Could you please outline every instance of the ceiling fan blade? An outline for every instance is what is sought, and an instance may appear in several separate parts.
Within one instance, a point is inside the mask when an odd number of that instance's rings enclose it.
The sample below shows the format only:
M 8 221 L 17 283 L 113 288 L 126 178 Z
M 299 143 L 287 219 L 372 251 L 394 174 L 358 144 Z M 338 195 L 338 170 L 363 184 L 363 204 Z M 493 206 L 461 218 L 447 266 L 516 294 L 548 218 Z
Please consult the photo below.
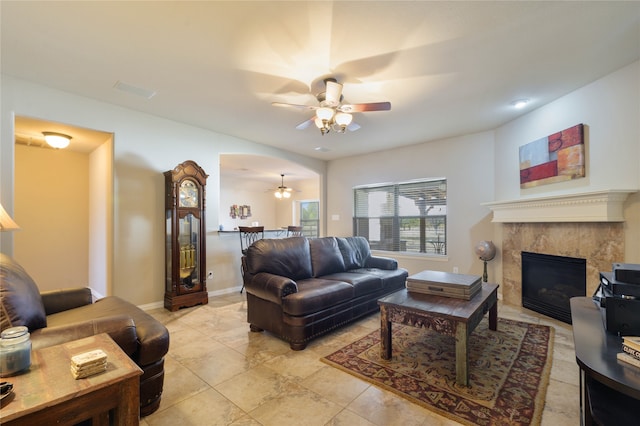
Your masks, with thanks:
M 340 101 L 343 85 L 331 80 L 326 80 L 326 89 L 325 98 L 326 102 L 332 105 L 338 105 Z
M 302 105 L 298 104 L 294 104 L 278 102 L 272 102 L 273 107 L 274 106 L 281 107 L 287 107 L 306 110 L 314 110 L 318 108 L 317 106 Z
M 391 109 L 391 105 L 390 102 L 374 102 L 376 103 L 352 104 L 345 104 L 340 106 L 339 109 L 340 111 L 348 113 L 357 112 L 383 111 L 387 111 Z
M 315 118 L 315 116 L 303 122 L 296 126 L 296 129 L 301 130 L 303 130 L 309 127 L 310 124 L 314 122 Z

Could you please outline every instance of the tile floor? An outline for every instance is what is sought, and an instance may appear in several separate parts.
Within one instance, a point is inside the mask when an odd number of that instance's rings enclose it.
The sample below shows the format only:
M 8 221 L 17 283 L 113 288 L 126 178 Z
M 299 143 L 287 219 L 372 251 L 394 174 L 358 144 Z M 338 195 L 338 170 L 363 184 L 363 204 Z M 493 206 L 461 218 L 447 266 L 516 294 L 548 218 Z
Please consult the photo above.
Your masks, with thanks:
M 459 424 L 321 362 L 321 358 L 379 327 L 379 314 L 375 314 L 311 342 L 304 351 L 291 351 L 288 344 L 266 333 L 251 333 L 246 322 L 246 300 L 244 295 L 234 294 L 209 299 L 209 305 L 185 309 L 172 313 L 162 308 L 149 312 L 166 325 L 171 335 L 170 351 L 165 361 L 165 377 L 164 392 L 159 410 L 141 421 L 144 426 L 169 425 L 293 425 L 377 425 L 382 426 L 441 425 Z M 522 308 L 499 304 L 499 317 L 552 325 L 555 329 L 553 364 L 541 425 L 579 425 L 579 384 L 570 326 Z

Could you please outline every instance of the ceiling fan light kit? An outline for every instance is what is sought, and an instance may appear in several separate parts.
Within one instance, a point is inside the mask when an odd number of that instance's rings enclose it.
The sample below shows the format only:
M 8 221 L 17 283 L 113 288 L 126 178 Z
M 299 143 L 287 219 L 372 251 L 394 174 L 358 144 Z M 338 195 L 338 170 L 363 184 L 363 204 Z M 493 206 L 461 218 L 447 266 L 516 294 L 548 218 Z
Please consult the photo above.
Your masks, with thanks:
M 276 190 L 274 194 L 276 198 L 281 199 L 287 199 L 291 197 L 291 193 L 292 189 L 285 186 L 284 185 L 284 174 L 281 174 L 281 184 Z
M 277 190 L 275 193 L 276 198 L 281 199 L 285 198 L 290 198 L 291 194 L 288 192 L 281 190 Z
M 381 102 L 358 104 L 342 104 L 343 97 L 342 92 L 343 86 L 333 78 L 324 79 L 326 87 L 325 91 L 316 95 L 319 106 L 300 105 L 277 102 L 273 102 L 272 105 L 277 106 L 293 107 L 299 109 L 310 109 L 315 110 L 315 116 L 295 127 L 301 130 L 306 128 L 312 121 L 324 136 L 332 130 L 337 133 L 345 133 L 346 129 L 354 131 L 361 127 L 353 122 L 352 112 L 388 111 L 392 108 L 390 102 Z

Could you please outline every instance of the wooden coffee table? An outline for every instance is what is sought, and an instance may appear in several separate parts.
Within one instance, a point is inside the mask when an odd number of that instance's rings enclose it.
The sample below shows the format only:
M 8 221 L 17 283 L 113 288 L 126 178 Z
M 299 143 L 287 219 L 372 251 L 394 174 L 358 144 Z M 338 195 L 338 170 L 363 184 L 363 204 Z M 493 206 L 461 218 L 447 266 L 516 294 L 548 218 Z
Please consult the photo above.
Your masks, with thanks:
M 392 322 L 433 330 L 441 334 L 455 337 L 456 359 L 456 382 L 461 385 L 468 386 L 468 342 L 469 336 L 482 319 L 485 313 L 489 312 L 489 329 L 497 331 L 497 284 L 482 283 L 482 289 L 470 300 L 410 292 L 405 289 L 393 293 L 377 301 L 381 311 L 381 355 L 383 359 L 392 359 Z
M 88 419 L 93 419 L 93 425 L 107 425 L 111 424 L 129 426 L 139 424 L 139 377 L 143 372 L 119 347 L 106 333 L 70 342 L 32 351 L 30 369 L 21 374 L 1 379 L 13 383 L 13 394 L 3 400 L 0 410 L 1 425 L 73 425 Z M 70 368 L 70 357 L 94 349 L 102 349 L 107 355 L 107 368 L 105 372 L 82 379 L 74 380 Z

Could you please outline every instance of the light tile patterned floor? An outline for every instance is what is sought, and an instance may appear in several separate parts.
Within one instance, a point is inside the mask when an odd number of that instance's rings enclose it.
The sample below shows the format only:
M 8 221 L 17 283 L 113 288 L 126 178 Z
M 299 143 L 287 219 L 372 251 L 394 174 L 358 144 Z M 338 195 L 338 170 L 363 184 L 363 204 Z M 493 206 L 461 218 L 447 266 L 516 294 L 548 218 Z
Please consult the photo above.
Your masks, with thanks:
M 208 305 L 180 310 L 174 313 L 161 309 L 149 312 L 168 327 L 171 337 L 170 350 L 165 362 L 165 382 L 161 405 L 157 412 L 142 419 L 141 424 L 145 426 L 168 425 L 263 425 L 267 426 L 336 425 L 377 425 L 381 426 L 454 425 L 458 424 L 393 394 L 322 363 L 321 358 L 379 327 L 379 314 L 375 314 L 311 342 L 304 351 L 291 351 L 288 344 L 266 333 L 251 333 L 246 322 L 246 300 L 244 295 L 234 294 L 210 299 Z M 499 317 L 552 325 L 555 329 L 553 364 L 541 425 L 579 425 L 579 384 L 570 326 L 523 308 L 499 304 Z

